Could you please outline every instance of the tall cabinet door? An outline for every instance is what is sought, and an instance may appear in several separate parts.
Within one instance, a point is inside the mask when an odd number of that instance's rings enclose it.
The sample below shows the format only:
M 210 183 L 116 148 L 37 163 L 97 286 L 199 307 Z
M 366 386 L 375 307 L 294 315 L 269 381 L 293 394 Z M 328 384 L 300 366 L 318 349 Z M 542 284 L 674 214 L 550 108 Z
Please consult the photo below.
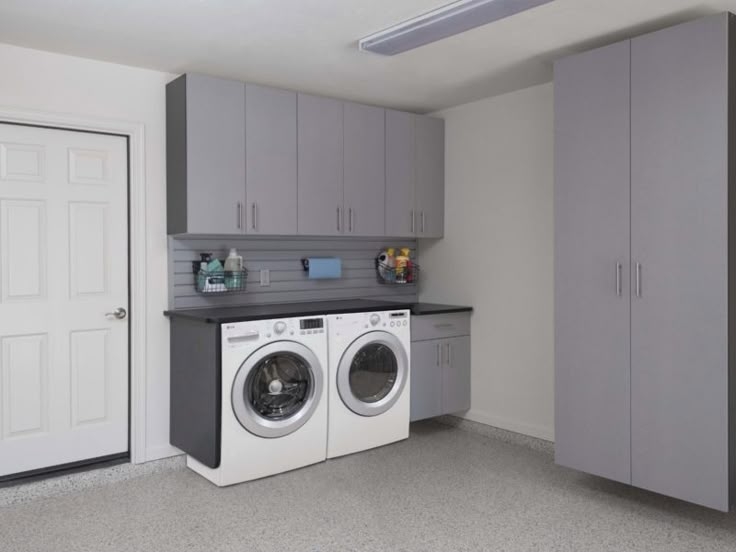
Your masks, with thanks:
M 418 237 L 429 238 L 441 238 L 444 233 L 444 120 L 425 116 L 415 116 L 415 143 L 416 153 L 415 158 L 416 182 L 415 186 L 416 200 L 416 231 Z
M 297 233 L 297 98 L 294 92 L 247 84 L 245 102 L 246 145 L 245 149 L 246 167 L 246 232 L 255 234 L 284 235 L 293 235 Z
M 555 348 L 555 419 L 556 463 L 626 483 L 630 482 L 630 306 L 628 277 L 630 224 L 629 219 L 630 182 L 629 178 L 630 42 L 624 42 L 561 60 L 555 66 Z
M 728 508 L 728 266 L 727 186 L 728 182 L 728 15 L 702 19 L 632 40 L 632 258 L 635 289 L 638 269 L 638 289 L 632 295 L 632 475 L 633 485 L 722 510 Z
M 386 206 L 385 235 L 391 237 L 412 237 L 416 234 L 415 190 L 415 131 L 414 127 L 415 115 L 410 113 L 391 110 L 386 110 L 385 120 L 386 130 Z
M 364 236 L 380 236 L 384 235 L 385 213 L 385 110 L 381 108 L 348 102 L 344 103 L 344 208 L 346 212 L 346 224 L 345 231 L 351 235 Z
M 343 210 L 343 102 L 328 98 L 298 94 L 298 121 L 297 125 L 298 143 L 298 233 L 309 235 L 337 235 L 343 233 L 345 217 Z

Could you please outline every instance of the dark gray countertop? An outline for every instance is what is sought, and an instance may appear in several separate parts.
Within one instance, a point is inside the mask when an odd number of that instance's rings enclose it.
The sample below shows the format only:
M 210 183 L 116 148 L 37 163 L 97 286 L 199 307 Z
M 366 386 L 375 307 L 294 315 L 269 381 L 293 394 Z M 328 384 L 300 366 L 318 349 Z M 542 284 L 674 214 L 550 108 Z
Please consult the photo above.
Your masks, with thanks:
M 378 311 L 410 309 L 413 315 L 423 315 L 473 311 L 471 307 L 432 304 L 428 303 L 405 303 L 359 299 L 314 302 L 290 303 L 209 308 L 183 309 L 165 311 L 165 315 L 171 317 L 180 317 L 207 323 L 215 323 L 219 324 L 244 321 L 281 318 Z

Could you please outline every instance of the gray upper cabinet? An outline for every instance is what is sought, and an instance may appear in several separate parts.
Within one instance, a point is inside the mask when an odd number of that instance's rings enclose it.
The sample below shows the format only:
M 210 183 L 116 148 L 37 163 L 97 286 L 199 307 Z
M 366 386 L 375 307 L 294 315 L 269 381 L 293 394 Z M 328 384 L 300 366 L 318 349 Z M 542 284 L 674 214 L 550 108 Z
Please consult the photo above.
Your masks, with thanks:
M 247 84 L 245 89 L 246 161 L 246 194 L 245 227 L 248 234 L 295 235 L 297 231 L 297 96 L 295 92 Z
M 219 234 L 423 237 L 434 238 L 444 235 L 444 124 L 443 120 L 349 102 L 195 74 L 186 74 L 167 84 L 167 206 L 169 234 Z
M 416 209 L 415 218 L 416 236 L 426 238 L 439 238 L 443 236 L 444 230 L 444 120 L 425 116 L 415 116 L 415 203 Z
M 339 235 L 343 233 L 345 218 L 343 207 L 343 102 L 333 99 L 302 94 L 298 94 L 298 121 L 297 125 L 298 143 L 298 233 L 309 235 Z
M 631 236 L 635 291 L 631 302 L 632 452 L 632 482 L 637 486 L 722 510 L 729 508 L 729 365 L 728 274 L 729 251 L 728 206 L 733 188 L 729 189 L 729 114 L 729 15 L 723 15 L 697 20 L 632 40 L 631 185 L 632 193 Z
M 563 59 L 555 64 L 555 204 L 555 369 L 556 373 L 555 428 L 556 463 L 622 482 L 630 483 L 629 261 L 629 177 L 630 45 L 628 41 Z
M 187 73 L 167 85 L 167 142 L 168 234 L 235 234 L 243 232 L 243 213 L 245 202 L 245 83 Z
M 348 102 L 344 102 L 344 192 L 345 234 L 360 236 L 380 236 L 384 235 L 386 178 L 385 169 L 385 109 Z
M 386 110 L 385 117 L 385 136 L 386 184 L 385 235 L 392 237 L 414 237 L 416 233 L 415 190 L 415 132 L 414 125 L 415 115 L 410 113 L 391 110 Z

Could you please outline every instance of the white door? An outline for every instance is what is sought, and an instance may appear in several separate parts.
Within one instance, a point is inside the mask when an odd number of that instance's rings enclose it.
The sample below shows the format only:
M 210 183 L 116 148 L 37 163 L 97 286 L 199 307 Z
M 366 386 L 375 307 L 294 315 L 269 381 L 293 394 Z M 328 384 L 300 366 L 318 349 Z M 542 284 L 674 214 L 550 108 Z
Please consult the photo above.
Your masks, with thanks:
M 0 476 L 120 453 L 128 451 L 128 319 L 105 315 L 119 308 L 128 309 L 127 144 L 125 137 L 4 124 L 0 124 Z

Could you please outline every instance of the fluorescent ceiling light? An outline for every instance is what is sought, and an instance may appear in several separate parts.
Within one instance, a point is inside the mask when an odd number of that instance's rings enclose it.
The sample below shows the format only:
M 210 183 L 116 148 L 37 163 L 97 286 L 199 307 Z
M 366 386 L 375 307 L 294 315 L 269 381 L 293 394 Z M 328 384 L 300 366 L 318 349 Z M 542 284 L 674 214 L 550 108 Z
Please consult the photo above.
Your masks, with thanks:
M 394 55 L 437 41 L 550 2 L 554 0 L 459 0 L 361 39 L 358 49 L 384 55 Z

